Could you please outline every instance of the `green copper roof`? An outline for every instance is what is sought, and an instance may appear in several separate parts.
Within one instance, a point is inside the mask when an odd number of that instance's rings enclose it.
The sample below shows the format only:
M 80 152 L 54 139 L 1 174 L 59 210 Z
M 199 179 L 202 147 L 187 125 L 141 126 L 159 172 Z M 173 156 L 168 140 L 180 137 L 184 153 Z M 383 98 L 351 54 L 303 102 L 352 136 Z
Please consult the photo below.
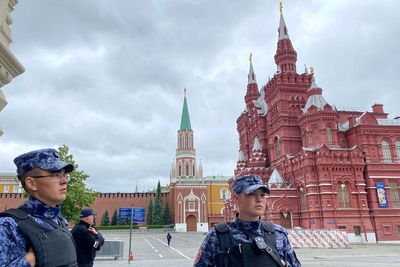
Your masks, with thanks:
M 183 105 L 181 121 L 180 130 L 191 130 L 190 118 L 187 104 L 186 95 L 184 97 L 184 101 Z

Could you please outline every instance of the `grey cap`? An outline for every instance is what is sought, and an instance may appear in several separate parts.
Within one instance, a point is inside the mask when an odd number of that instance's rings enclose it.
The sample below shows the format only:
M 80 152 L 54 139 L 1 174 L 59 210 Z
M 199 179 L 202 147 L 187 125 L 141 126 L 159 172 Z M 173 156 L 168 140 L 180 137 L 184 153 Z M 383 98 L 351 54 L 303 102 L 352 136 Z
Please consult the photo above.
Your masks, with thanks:
M 244 194 L 248 194 L 252 193 L 261 187 L 266 193 L 270 193 L 268 186 L 264 184 L 260 176 L 251 174 L 248 175 L 240 176 L 233 182 L 232 186 L 232 190 L 237 194 L 244 193 Z

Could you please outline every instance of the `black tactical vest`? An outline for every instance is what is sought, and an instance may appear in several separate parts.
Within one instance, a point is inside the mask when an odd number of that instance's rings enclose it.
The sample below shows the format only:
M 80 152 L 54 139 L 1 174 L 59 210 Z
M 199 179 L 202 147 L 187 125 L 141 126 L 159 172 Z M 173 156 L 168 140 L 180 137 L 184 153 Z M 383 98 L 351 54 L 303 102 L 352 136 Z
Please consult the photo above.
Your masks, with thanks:
M 29 209 L 23 206 L 22 206 L 17 209 L 10 209 L 0 213 L 0 217 L 11 217 L 16 220 L 25 239 L 30 242 L 36 257 L 36 267 L 74 267 L 78 266 L 77 263 L 76 250 L 72 235 L 65 224 L 63 218 L 59 217 L 60 225 L 49 219 L 41 218 L 40 219 L 51 225 L 55 229 L 48 229 L 38 223 L 28 216 Z
M 249 244 L 243 243 L 239 243 L 234 239 L 228 224 L 224 223 L 215 225 L 217 236 L 219 243 L 219 249 L 215 257 L 215 266 L 220 267 L 266 267 L 264 266 L 273 267 L 281 267 L 282 265 L 276 246 L 275 232 L 272 225 L 273 224 L 262 222 L 263 238 L 267 247 L 265 250 L 259 250 L 253 241 L 255 237 L 253 234 L 243 229 L 241 229 L 247 236 L 251 243 Z

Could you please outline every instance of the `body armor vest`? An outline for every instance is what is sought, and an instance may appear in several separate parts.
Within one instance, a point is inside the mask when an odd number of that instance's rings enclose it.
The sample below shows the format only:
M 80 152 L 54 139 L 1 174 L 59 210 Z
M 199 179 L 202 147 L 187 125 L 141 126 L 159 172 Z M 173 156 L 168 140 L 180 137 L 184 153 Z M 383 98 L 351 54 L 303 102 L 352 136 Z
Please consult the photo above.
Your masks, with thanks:
M 15 219 L 20 228 L 21 232 L 25 239 L 29 242 L 33 249 L 36 257 L 36 267 L 76 267 L 77 265 L 76 251 L 74 241 L 72 235 L 68 229 L 62 217 L 58 218 L 61 225 L 60 225 L 49 219 L 43 218 L 39 218 L 53 227 L 53 229 L 48 229 L 38 223 L 27 215 L 31 213 L 29 209 L 23 206 L 22 206 L 17 209 L 10 209 L 0 214 L 3 217 L 11 217 Z
M 246 243 L 239 243 L 235 241 L 231 232 L 228 224 L 224 223 L 215 225 L 217 236 L 219 243 L 219 249 L 215 257 L 215 263 L 217 267 L 259 267 L 263 266 L 274 267 L 278 267 L 282 266 L 279 254 L 276 248 L 275 232 L 272 225 L 273 224 L 262 222 L 262 230 L 265 248 L 266 249 L 260 249 L 256 244 L 254 235 L 244 229 L 240 229 L 247 236 L 250 241 L 250 244 Z

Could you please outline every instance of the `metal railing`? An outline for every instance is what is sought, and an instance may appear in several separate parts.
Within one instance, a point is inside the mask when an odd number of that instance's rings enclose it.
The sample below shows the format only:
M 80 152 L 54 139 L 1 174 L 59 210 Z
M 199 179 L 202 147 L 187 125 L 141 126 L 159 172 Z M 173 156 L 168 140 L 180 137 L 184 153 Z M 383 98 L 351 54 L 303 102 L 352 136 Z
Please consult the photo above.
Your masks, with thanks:
M 124 242 L 120 240 L 105 240 L 104 244 L 103 245 L 99 251 L 97 252 L 96 257 L 111 257 L 115 259 L 115 260 L 122 259 L 123 259 Z

